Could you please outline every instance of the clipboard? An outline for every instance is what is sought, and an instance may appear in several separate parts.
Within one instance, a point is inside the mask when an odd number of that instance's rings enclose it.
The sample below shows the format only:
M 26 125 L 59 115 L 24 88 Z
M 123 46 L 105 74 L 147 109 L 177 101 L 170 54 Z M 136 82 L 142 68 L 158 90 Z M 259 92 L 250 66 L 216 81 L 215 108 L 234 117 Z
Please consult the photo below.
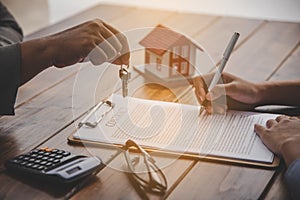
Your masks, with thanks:
M 152 146 L 140 144 L 146 151 L 151 152 L 155 152 L 155 154 L 165 156 L 174 156 L 186 159 L 189 159 L 226 164 L 242 166 L 253 167 L 258 168 L 273 169 L 279 166 L 281 160 L 276 156 L 274 155 L 272 162 L 263 162 L 259 161 L 236 158 L 214 155 L 207 154 L 203 155 L 198 153 L 190 152 L 175 151 L 166 149 L 157 148 Z M 114 109 L 116 104 L 109 100 L 104 100 L 99 103 L 93 107 L 83 119 L 83 120 L 78 123 L 78 130 L 84 128 L 88 128 L 93 129 Z M 68 142 L 71 144 L 76 144 L 97 146 L 105 148 L 113 148 L 117 147 L 122 148 L 125 142 L 115 142 L 99 141 L 87 138 L 83 138 L 75 137 L 76 131 L 68 137 Z M 91 120 L 91 116 L 100 110 L 101 109 L 100 117 L 96 120 Z

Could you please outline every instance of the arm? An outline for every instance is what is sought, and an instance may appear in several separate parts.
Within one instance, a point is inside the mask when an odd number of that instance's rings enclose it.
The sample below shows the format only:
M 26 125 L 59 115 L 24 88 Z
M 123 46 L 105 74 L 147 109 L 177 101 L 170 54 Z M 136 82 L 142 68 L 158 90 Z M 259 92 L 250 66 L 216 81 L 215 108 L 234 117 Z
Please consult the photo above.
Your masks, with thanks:
M 283 81 L 279 82 L 266 82 L 258 84 L 258 96 L 260 96 L 260 99 L 258 103 L 260 105 L 269 105 L 274 104 L 279 105 L 283 105 L 300 106 L 300 81 Z
M 126 37 L 114 28 L 98 19 L 78 25 L 72 28 L 50 36 L 29 41 L 21 42 L 9 47 L 1 48 L 0 58 L 3 57 L 4 61 L 1 59 L 4 67 L 1 67 L 1 81 L 0 91 L 3 95 L 0 101 L 0 114 L 14 114 L 14 104 L 18 87 L 26 82 L 45 69 L 51 66 L 62 67 L 68 66 L 84 60 L 91 61 L 95 66 L 107 61 L 116 64 L 124 64 L 128 65 L 130 56 L 128 43 Z
M 96 19 L 79 25 L 72 28 L 50 36 L 21 43 L 22 62 L 21 71 L 21 84 L 25 83 L 37 74 L 50 66 L 63 67 L 71 65 L 84 60 L 91 61 L 95 66 L 107 61 L 117 64 L 128 64 L 129 60 L 129 49 L 127 40 L 125 36 L 111 26 L 100 20 Z
M 300 182 L 300 159 L 297 159 L 289 166 L 285 174 L 285 176 L 284 178 L 288 188 L 289 188 L 290 193 L 293 199 L 300 199 L 300 192 L 299 188 Z
M 21 42 L 23 38 L 22 31 L 18 24 L 13 17 L 3 5 L 0 1 L 0 91 L 1 95 L 0 100 L 0 114 L 14 114 L 14 104 L 20 80 L 21 52 L 19 42 Z
M 14 45 L 9 45 L 4 47 L 0 47 L 0 95 L 1 93 L 0 100 L 0 115 L 13 115 L 14 113 L 14 105 L 17 92 L 19 86 L 20 68 L 21 63 L 20 46 L 19 44 L 12 44 Z

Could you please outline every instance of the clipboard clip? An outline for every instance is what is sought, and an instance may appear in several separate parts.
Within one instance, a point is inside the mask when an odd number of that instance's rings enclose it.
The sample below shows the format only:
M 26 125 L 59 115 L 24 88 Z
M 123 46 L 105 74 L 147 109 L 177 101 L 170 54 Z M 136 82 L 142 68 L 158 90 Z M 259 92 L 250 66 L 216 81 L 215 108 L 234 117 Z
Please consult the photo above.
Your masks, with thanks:
M 86 117 L 80 122 L 79 121 L 78 128 L 79 128 L 85 125 L 91 128 L 95 128 L 101 121 L 105 116 L 106 115 L 114 108 L 114 104 L 110 101 L 109 100 L 105 100 L 100 102 L 95 106 L 90 111 Z M 109 108 L 104 112 L 103 112 L 99 119 L 93 122 L 87 120 L 94 114 L 101 106 L 106 106 Z

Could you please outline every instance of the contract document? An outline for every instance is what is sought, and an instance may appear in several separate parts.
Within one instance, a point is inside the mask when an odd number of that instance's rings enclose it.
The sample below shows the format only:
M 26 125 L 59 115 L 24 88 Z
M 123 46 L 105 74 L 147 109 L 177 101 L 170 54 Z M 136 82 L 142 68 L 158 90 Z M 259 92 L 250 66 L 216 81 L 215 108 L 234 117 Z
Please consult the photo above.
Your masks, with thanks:
M 93 111 L 87 120 L 89 123 L 100 122 L 94 127 L 83 125 L 72 136 L 76 140 L 97 142 L 118 145 L 124 145 L 127 140 L 131 139 L 148 149 L 192 155 L 196 155 L 203 158 L 207 156 L 212 156 L 239 160 L 260 162 L 265 163 L 272 163 L 275 155 L 264 145 L 254 131 L 254 124 L 259 124 L 264 125 L 268 119 L 273 119 L 278 115 L 252 112 L 230 111 L 224 114 L 208 114 L 204 112 L 199 116 L 200 106 L 188 105 L 176 103 L 157 101 L 140 99 L 131 97 L 124 98 L 119 95 L 113 95 L 108 99 L 112 104 L 112 109 L 108 111 L 108 106 L 104 105 Z

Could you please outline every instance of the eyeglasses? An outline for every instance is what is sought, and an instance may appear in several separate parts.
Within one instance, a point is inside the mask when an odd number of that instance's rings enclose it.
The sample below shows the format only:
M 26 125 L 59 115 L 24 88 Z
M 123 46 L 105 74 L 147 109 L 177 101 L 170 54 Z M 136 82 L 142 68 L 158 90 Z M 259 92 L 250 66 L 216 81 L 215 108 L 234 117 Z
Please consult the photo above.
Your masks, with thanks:
M 132 140 L 128 140 L 125 144 L 124 148 L 124 152 L 129 172 L 128 174 L 130 181 L 134 184 L 135 188 L 140 195 L 142 195 L 143 199 L 147 199 L 145 192 L 154 193 L 154 194 L 163 195 L 165 194 L 167 187 L 167 181 L 165 176 L 163 173 L 155 163 L 155 161 L 145 150 Z M 130 152 L 130 150 L 133 146 L 137 150 L 140 155 L 137 155 Z M 142 156 L 144 165 L 142 170 L 136 165 L 141 164 L 140 159 Z

